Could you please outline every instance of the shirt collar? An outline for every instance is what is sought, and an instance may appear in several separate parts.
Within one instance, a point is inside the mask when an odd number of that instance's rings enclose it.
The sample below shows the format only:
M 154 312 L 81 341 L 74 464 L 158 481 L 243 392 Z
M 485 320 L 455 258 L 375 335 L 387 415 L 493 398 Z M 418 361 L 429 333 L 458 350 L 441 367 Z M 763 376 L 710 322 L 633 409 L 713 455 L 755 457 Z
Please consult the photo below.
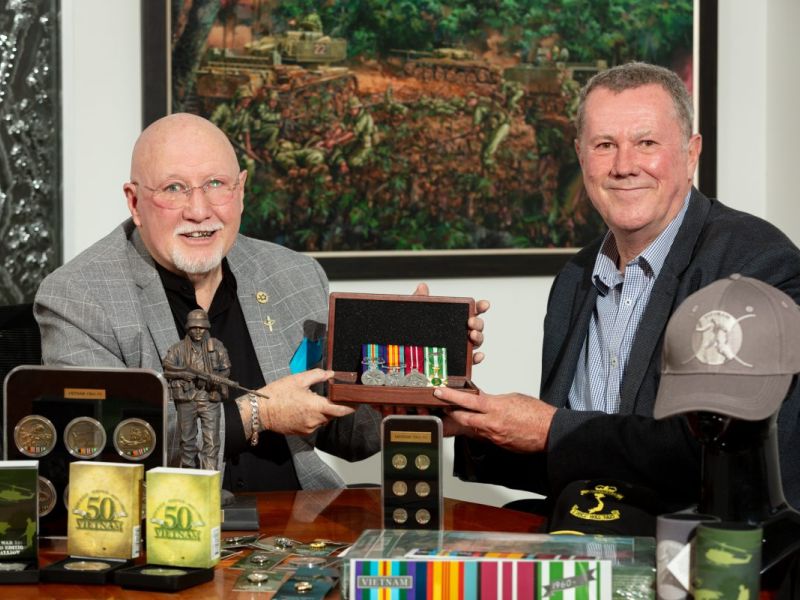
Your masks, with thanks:
M 631 260 L 629 264 L 638 263 L 648 277 L 657 278 L 687 212 L 691 191 L 685 197 L 681 210 L 660 234 L 641 253 Z M 604 238 L 597 256 L 592 274 L 592 281 L 600 294 L 605 295 L 610 289 L 624 281 L 624 275 L 618 271 L 617 265 L 619 254 L 613 233 L 609 229 Z

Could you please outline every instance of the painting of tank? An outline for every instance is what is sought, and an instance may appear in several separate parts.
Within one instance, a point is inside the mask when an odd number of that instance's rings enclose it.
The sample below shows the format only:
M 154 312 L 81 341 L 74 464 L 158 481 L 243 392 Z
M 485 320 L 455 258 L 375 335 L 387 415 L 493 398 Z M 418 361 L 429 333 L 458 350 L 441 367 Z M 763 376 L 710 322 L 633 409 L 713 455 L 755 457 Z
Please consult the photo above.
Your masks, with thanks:
M 693 0 L 299 0 L 172 0 L 172 111 L 191 111 L 209 117 L 231 137 L 248 177 L 248 192 L 243 219 L 243 232 L 305 252 L 580 248 L 604 230 L 587 199 L 573 147 L 573 119 L 579 87 L 599 69 L 639 58 L 675 69 L 691 87 Z

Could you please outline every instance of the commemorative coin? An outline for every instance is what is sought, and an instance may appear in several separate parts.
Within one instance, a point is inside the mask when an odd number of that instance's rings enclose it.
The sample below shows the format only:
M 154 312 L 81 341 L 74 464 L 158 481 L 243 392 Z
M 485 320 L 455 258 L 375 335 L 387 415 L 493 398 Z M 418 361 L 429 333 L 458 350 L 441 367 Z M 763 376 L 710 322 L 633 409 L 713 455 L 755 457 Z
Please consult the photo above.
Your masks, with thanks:
M 169 576 L 178 576 L 186 574 L 186 571 L 180 569 L 168 568 L 152 567 L 154 568 L 144 568 L 139 572 L 143 575 L 166 577 Z
M 418 481 L 415 486 L 415 491 L 418 497 L 427 497 L 431 492 L 430 486 L 427 482 L 423 481 Z
M 45 516 L 51 512 L 55 506 L 57 498 L 57 494 L 54 486 L 50 480 L 42 476 L 38 476 L 38 488 L 39 516 L 41 517 Z
M 408 461 L 405 455 L 401 453 L 397 453 L 392 456 L 391 461 L 392 466 L 396 469 L 402 469 L 406 467 Z
M 78 561 L 68 562 L 63 565 L 64 569 L 78 571 L 101 571 L 110 568 L 111 564 L 100 561 L 90 561 L 80 560 Z
M 425 454 L 420 454 L 415 457 L 415 463 L 416 467 L 420 470 L 426 470 L 430 467 L 431 463 L 430 457 Z
M 74 457 L 84 459 L 91 459 L 100 455 L 104 448 L 107 440 L 105 431 L 99 421 L 89 417 L 77 417 L 68 423 L 64 431 L 64 443 L 68 452 Z
M 143 460 L 150 456 L 154 450 L 156 445 L 156 438 L 155 431 L 149 423 L 139 418 L 129 418 L 120 422 L 114 430 L 113 439 L 113 444 L 120 456 L 132 461 L 138 461 Z
M 408 487 L 405 481 L 395 481 L 392 486 L 392 492 L 397 496 L 405 496 L 408 490 Z
M 42 457 L 48 454 L 55 446 L 57 439 L 57 432 L 51 421 L 45 417 L 40 415 L 28 415 L 20 420 L 15 427 L 13 436 L 17 449 L 26 456 L 34 458 Z

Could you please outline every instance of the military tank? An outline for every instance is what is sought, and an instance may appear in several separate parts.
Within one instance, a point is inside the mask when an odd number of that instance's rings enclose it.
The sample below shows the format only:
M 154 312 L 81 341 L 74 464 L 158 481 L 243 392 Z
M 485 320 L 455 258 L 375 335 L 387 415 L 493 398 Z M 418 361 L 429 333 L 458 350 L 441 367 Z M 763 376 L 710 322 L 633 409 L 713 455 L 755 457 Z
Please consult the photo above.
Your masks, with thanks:
M 460 84 L 498 84 L 502 78 L 501 70 L 496 66 L 476 56 L 474 52 L 465 49 L 455 48 L 439 48 L 429 52 L 410 50 L 391 50 L 392 54 L 400 57 L 403 61 L 402 71 L 408 76 L 423 81 L 447 81 Z

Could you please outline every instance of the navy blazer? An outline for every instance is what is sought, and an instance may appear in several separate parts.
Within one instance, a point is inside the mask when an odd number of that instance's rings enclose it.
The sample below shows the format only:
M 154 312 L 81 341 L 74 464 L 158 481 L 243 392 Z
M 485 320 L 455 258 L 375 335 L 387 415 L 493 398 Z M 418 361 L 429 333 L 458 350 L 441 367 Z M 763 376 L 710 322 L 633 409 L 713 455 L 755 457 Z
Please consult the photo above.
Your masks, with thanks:
M 558 274 L 552 286 L 545 319 L 540 398 L 558 408 L 549 433 L 547 452 L 534 455 L 515 454 L 475 441 L 457 440 L 455 474 L 463 478 L 554 495 L 571 481 L 598 477 L 619 479 L 656 489 L 667 503 L 679 508 L 698 501 L 700 488 L 700 451 L 682 416 L 655 421 L 652 417 L 660 376 L 663 337 L 669 317 L 685 298 L 706 285 L 736 272 L 756 278 L 779 288 L 800 304 L 800 251 L 782 232 L 762 219 L 724 206 L 693 188 L 687 213 L 658 277 L 634 339 L 623 382 L 619 414 L 572 410 L 565 406 L 598 292 L 590 279 L 602 238 L 580 251 Z M 795 386 L 781 408 L 778 424 L 782 477 L 785 496 L 794 507 L 800 507 L 800 386 Z

